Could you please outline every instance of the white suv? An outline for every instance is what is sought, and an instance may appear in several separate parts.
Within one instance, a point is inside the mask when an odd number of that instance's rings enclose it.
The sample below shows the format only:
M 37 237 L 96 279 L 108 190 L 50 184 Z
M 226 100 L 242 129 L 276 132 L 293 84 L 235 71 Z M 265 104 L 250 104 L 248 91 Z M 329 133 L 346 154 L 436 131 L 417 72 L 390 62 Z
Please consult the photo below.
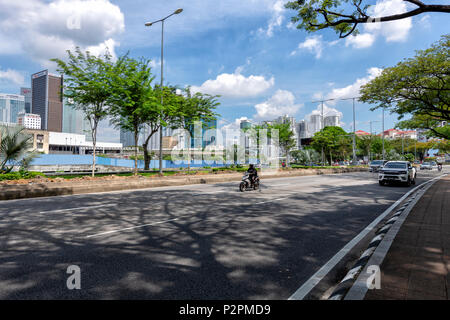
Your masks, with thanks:
M 404 183 L 408 186 L 415 183 L 416 171 L 408 161 L 388 161 L 379 172 L 378 179 L 381 186 L 391 182 L 399 182 Z

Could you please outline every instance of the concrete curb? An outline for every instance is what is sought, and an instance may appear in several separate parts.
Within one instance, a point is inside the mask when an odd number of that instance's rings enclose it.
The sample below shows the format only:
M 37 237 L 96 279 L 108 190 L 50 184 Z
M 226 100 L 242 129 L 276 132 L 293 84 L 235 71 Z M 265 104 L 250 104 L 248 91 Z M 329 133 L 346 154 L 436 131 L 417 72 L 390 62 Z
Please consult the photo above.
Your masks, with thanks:
M 406 201 L 382 227 L 377 232 L 375 236 L 371 241 L 367 248 L 362 254 L 358 260 L 334 290 L 328 299 L 331 300 L 362 300 L 368 289 L 367 282 L 369 278 L 374 273 L 368 271 L 368 266 L 380 266 L 392 243 L 398 231 L 409 213 L 423 195 L 434 183 L 445 175 L 442 175 L 424 183 L 413 190 L 405 199 Z M 382 253 L 380 256 L 380 250 Z
M 222 174 L 198 176 L 178 177 L 172 177 L 164 179 L 148 179 L 144 178 L 139 180 L 112 180 L 88 181 L 77 183 L 56 183 L 24 185 L 6 185 L 0 186 L 0 200 L 11 200 L 18 199 L 80 194 L 128 190 L 175 186 L 202 184 L 213 184 L 217 183 L 238 181 L 243 177 L 241 173 L 236 174 Z M 301 169 L 275 173 L 271 172 L 261 173 L 261 178 L 283 178 L 301 176 L 320 175 L 367 171 L 367 168 L 334 168 L 332 169 L 317 169 L 311 170 Z

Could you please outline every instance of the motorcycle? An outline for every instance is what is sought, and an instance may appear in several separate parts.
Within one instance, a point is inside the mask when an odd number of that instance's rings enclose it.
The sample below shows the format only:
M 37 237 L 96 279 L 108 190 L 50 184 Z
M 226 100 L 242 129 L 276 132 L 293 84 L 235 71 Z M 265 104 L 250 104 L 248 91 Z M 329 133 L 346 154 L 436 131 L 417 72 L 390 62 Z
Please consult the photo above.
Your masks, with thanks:
M 253 189 L 254 190 L 255 190 L 259 189 L 260 183 L 259 177 L 256 177 L 254 183 L 252 183 L 248 174 L 245 174 L 242 178 L 242 180 L 239 186 L 239 190 L 242 192 Z

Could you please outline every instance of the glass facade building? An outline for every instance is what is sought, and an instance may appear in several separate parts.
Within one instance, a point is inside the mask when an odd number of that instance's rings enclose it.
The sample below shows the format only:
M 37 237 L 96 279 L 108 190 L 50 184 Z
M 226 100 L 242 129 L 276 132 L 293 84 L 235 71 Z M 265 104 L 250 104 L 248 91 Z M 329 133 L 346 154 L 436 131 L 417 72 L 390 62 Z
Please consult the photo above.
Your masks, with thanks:
M 23 113 L 25 110 L 25 97 L 21 95 L 0 94 L 0 122 L 9 123 L 17 123 L 19 113 Z

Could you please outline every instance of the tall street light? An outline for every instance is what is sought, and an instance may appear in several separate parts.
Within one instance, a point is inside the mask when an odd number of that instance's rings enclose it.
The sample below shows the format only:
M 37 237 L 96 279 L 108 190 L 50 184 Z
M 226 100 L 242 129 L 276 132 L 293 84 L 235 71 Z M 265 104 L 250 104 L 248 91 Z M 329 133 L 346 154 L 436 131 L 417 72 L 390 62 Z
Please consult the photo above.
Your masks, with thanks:
M 356 128 L 355 111 L 355 99 L 360 98 L 358 97 L 352 97 L 354 98 L 342 99 L 339 100 L 352 100 L 353 102 L 353 143 L 352 141 L 353 147 L 353 162 L 355 165 L 356 161 Z
M 319 129 L 323 130 L 325 126 L 324 125 L 324 102 L 336 100 L 332 98 L 332 99 L 321 100 L 315 101 L 310 102 L 313 103 L 321 103 L 321 128 Z M 321 156 L 322 158 L 322 163 L 326 162 L 325 161 L 324 158 L 324 154 L 323 147 L 322 148 Z
M 163 98 L 163 80 L 164 50 L 164 24 L 165 20 L 174 15 L 179 14 L 184 10 L 180 8 L 179 8 L 171 14 L 159 20 L 145 23 L 145 26 L 149 27 L 156 23 L 161 22 L 162 26 L 161 37 L 161 82 L 160 86 L 161 94 L 161 104 L 162 106 L 164 101 Z M 161 175 L 163 173 L 162 166 L 162 161 L 163 133 L 163 129 L 161 123 L 161 119 L 160 122 L 160 136 L 159 163 L 159 171 Z

